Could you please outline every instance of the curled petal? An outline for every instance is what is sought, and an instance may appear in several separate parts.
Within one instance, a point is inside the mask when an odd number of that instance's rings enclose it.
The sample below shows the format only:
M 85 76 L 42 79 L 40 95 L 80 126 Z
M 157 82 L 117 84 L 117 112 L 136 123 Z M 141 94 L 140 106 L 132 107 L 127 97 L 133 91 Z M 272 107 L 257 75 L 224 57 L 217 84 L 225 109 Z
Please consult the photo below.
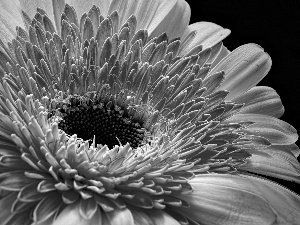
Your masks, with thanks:
M 300 196 L 299 196 L 280 186 L 266 180 L 248 176 L 244 176 L 213 174 L 207 174 L 196 177 L 190 181 L 194 191 L 189 194 L 179 196 L 184 200 L 188 201 L 191 207 L 187 209 L 184 208 L 180 210 L 193 219 L 202 223 L 211 225 L 226 224 L 283 224 L 296 224 L 300 217 L 299 209 L 300 205 Z
M 267 115 L 272 116 L 278 118 L 282 116 L 284 112 L 284 107 L 282 104 L 280 97 L 273 88 L 262 86 L 257 86 L 252 88 L 245 93 L 239 96 L 232 100 L 236 103 L 240 103 L 245 104 L 242 109 L 239 113 L 246 114 L 251 113 Z
M 246 129 L 240 130 L 248 134 L 259 136 L 261 136 L 269 140 L 272 144 L 277 145 L 289 145 L 294 143 L 297 141 L 298 137 L 296 129 L 291 125 L 283 121 L 273 117 L 259 114 L 238 114 L 233 116 L 226 121 L 230 122 L 239 121 L 251 121 L 255 123 Z
M 209 75 L 221 71 L 225 71 L 225 80 L 219 88 L 219 90 L 225 90 L 230 91 L 229 95 L 226 98 L 226 100 L 230 100 L 242 94 L 254 86 L 260 81 L 264 78 L 269 71 L 271 67 L 271 59 L 267 53 L 265 53 L 261 47 L 255 44 L 246 44 L 236 49 L 228 55 L 216 66 L 211 70 Z
M 247 171 L 265 175 L 287 180 L 294 181 L 300 183 L 300 165 L 293 153 L 288 150 L 286 146 L 271 146 L 266 149 L 260 150 L 250 150 L 251 156 L 247 161 L 246 165 L 239 168 Z

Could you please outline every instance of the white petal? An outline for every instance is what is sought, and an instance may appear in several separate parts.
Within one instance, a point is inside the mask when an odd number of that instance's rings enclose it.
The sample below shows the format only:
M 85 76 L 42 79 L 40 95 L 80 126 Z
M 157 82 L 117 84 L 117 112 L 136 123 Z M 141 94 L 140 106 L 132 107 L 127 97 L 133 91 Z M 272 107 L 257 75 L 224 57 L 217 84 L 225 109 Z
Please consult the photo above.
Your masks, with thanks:
M 289 151 L 293 153 L 296 158 L 298 158 L 298 157 L 300 154 L 300 150 L 296 144 L 290 144 L 292 145 L 285 146 Z
M 65 0 L 19 0 L 20 4 L 20 10 L 24 11 L 31 19 L 34 17 L 37 12 L 37 8 L 40 8 L 44 10 L 47 14 L 50 19 L 56 27 L 56 31 L 60 34 L 60 32 L 61 14 L 64 8 L 65 4 Z
M 129 209 L 125 208 L 123 209 L 115 209 L 114 211 L 107 213 L 106 214 L 111 225 L 134 225 L 134 220 L 132 215 Z
M 37 8 L 40 8 L 44 10 L 52 21 L 54 21 L 53 7 L 52 0 L 19 0 L 21 8 L 21 10 L 25 11 L 30 17 L 32 19 L 36 13 L 37 12 Z
M 100 8 L 101 14 L 105 17 L 107 16 L 107 12 L 110 4 L 112 2 L 109 0 L 91 0 L 87 1 L 77 0 L 20 0 L 21 9 L 25 11 L 30 17 L 31 18 L 33 18 L 36 12 L 37 7 L 42 8 L 48 14 L 49 18 L 53 21 L 55 21 L 56 27 L 58 32 L 60 32 L 60 22 L 61 14 L 64 9 L 64 6 L 66 3 L 75 8 L 78 19 L 80 19 L 83 13 L 87 12 L 91 9 L 93 5 L 99 6 Z
M 137 25 L 137 30 L 142 29 L 147 29 L 153 18 L 158 15 L 155 14 L 159 6 L 159 1 L 157 0 L 153 0 L 145 1 L 141 0 L 137 1 L 131 1 L 129 2 L 125 0 L 120 0 L 115 2 L 128 2 L 130 9 L 130 10 L 126 9 L 136 16 L 138 24 Z M 172 8 L 175 3 L 174 2 L 174 1 L 170 1 L 170 5 Z M 114 7 L 115 8 L 119 9 L 119 5 Z M 110 11 L 112 12 L 112 10 L 110 7 Z
M 179 197 L 180 198 L 188 202 L 191 208 L 181 208 L 180 210 L 187 216 L 203 224 L 208 225 L 249 225 L 258 224 L 262 225 L 271 224 L 276 220 L 276 215 L 275 213 L 263 197 L 258 193 L 256 193 L 247 187 L 246 179 L 243 179 L 237 176 L 227 175 L 208 174 L 193 178 L 190 182 L 193 188 L 193 192 Z
M 188 46 L 178 54 L 183 55 L 188 52 L 193 48 L 198 45 L 202 45 L 204 49 L 209 48 L 215 45 L 220 42 L 230 34 L 230 30 L 222 28 L 222 27 L 216 24 L 208 22 L 196 22 L 198 23 L 191 24 L 186 28 L 183 34 L 182 39 L 183 41 L 192 33 L 196 31 L 196 34 L 189 46 Z
M 154 225 L 154 223 L 149 215 L 146 214 L 144 210 L 140 209 L 141 210 L 131 210 L 132 215 L 134 219 L 135 224 L 138 225 Z
M 238 103 L 245 103 L 245 104 L 242 109 L 239 113 L 243 113 L 241 114 L 247 113 L 251 113 L 267 115 L 272 116 L 278 118 L 282 116 L 284 112 L 284 108 L 281 101 L 280 97 L 276 92 L 275 90 L 269 87 L 261 86 L 257 86 L 252 88 L 245 93 L 239 96 L 232 100 L 233 102 Z
M 215 67 L 219 62 L 229 54 L 230 54 L 231 51 L 228 50 L 227 47 L 226 47 L 223 45 L 221 50 L 218 56 L 217 57 L 213 62 L 211 66 L 211 68 Z
M 20 4 L 18 1 L 14 0 L 9 0 L 11 1 L 1 1 L 0 6 L 0 38 L 3 42 L 5 44 L 9 41 L 11 41 L 16 35 L 16 26 L 20 26 L 20 27 L 24 28 L 24 25 L 23 20 L 21 15 Z
M 149 210 L 148 214 L 153 221 L 155 225 L 179 225 L 181 224 L 172 217 L 168 214 L 166 213 L 162 210 Z
M 68 206 L 60 213 L 56 219 L 52 224 L 53 225 L 75 225 L 73 224 L 80 225 L 97 225 L 102 223 L 98 221 L 101 221 L 102 217 L 100 210 L 98 206 L 97 212 L 94 215 L 90 220 L 86 220 L 80 216 L 79 210 L 80 206 L 80 204 L 79 203 L 75 203 L 73 204 Z
M 300 197 L 292 192 L 276 184 L 266 180 L 243 175 L 213 174 L 206 174 L 194 178 L 189 182 L 193 185 L 194 192 L 190 194 L 179 196 L 188 202 L 192 206 L 188 209 L 180 209 L 186 214 L 200 222 L 205 224 L 214 225 L 226 224 L 231 225 L 260 224 L 296 224 L 300 219 Z
M 159 36 L 161 33 L 166 32 L 170 40 L 174 38 L 182 36 L 184 30 L 185 30 L 189 23 L 191 12 L 190 8 L 187 2 L 183 0 L 177 0 L 172 2 L 168 0 L 169 1 L 162 1 L 157 10 L 148 27 L 150 39 L 152 37 Z M 173 7 L 170 6 L 174 3 L 175 3 Z
M 146 210 L 139 208 L 130 208 L 130 210 L 132 214 L 134 219 L 135 225 L 177 225 L 181 224 L 177 221 L 171 216 L 162 210 L 150 209 L 152 210 Z
M 252 135 L 261 136 L 269 140 L 272 144 L 277 145 L 287 145 L 292 144 L 296 142 L 298 138 L 297 132 L 294 127 L 287 123 L 279 119 L 270 116 L 258 114 L 236 114 L 225 121 L 232 122 L 251 121 L 256 123 L 245 129 L 240 131 Z
M 80 19 L 82 15 L 82 14 L 90 12 L 89 11 L 93 5 L 97 6 L 100 8 L 100 12 L 102 16 L 106 17 L 109 6 L 111 2 L 111 0 L 90 0 L 86 1 L 80 0 L 66 0 L 66 3 L 75 8 L 78 19 Z
M 271 146 L 266 149 L 258 150 L 252 150 L 248 151 L 253 155 L 247 160 L 247 164 L 239 168 L 247 171 L 265 175 L 287 180 L 294 181 L 300 183 L 300 165 L 297 159 L 292 152 L 287 149 L 286 146 Z
M 242 94 L 247 91 L 258 83 L 269 71 L 271 67 L 271 59 L 267 53 L 265 53 L 261 47 L 255 44 L 246 44 L 236 49 L 228 55 L 219 63 L 211 70 L 210 75 L 220 71 L 225 71 L 225 79 L 223 83 L 219 88 L 219 90 L 226 90 L 231 91 L 226 98 L 226 100 L 230 100 Z
M 300 220 L 300 196 L 293 192 L 287 189 L 282 186 L 270 181 L 251 176 L 241 175 L 251 181 L 251 184 L 248 186 L 256 192 L 263 194 L 262 195 L 268 202 L 277 212 L 277 219 L 275 224 L 298 224 Z

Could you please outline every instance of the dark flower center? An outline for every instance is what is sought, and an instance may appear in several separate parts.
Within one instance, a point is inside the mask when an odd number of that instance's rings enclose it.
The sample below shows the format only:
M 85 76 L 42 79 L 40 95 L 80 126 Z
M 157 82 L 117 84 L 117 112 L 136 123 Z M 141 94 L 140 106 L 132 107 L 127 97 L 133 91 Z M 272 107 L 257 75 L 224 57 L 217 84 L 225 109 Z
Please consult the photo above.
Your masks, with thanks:
M 52 112 L 48 115 L 59 117 L 58 127 L 70 135 L 77 134 L 77 137 L 84 140 L 95 141 L 95 144 L 107 145 L 110 149 L 117 145 L 129 143 L 132 148 L 136 148 L 141 145 L 145 137 L 145 130 L 143 127 L 143 121 L 136 118 L 132 118 L 128 109 L 117 104 L 114 98 L 102 100 L 104 99 L 97 100 L 95 96 L 93 100 L 89 97 L 76 95 L 70 95 L 67 101 L 59 102 L 55 102 Z

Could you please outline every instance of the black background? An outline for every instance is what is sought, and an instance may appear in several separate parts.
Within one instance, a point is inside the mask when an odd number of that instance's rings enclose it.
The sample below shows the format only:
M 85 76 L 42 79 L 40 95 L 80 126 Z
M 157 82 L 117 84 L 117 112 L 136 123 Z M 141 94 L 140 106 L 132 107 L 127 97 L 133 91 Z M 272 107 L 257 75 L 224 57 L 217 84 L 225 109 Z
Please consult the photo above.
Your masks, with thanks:
M 231 51 L 240 46 L 247 43 L 255 43 L 260 45 L 272 57 L 272 67 L 270 73 L 257 85 L 264 86 L 269 86 L 275 89 L 280 96 L 285 108 L 285 112 L 281 119 L 293 125 L 296 129 L 300 130 L 300 124 L 298 120 L 300 107 L 300 0 L 253 0 L 249 1 L 243 0 L 198 0 L 194 1 L 190 0 L 188 2 L 191 8 L 191 23 L 202 21 L 206 21 L 213 22 L 223 27 L 231 30 L 231 34 L 223 42 L 226 47 Z M 271 179 L 284 185 L 294 191 L 300 192 L 300 185 L 295 183 L 287 182 L 277 179 Z

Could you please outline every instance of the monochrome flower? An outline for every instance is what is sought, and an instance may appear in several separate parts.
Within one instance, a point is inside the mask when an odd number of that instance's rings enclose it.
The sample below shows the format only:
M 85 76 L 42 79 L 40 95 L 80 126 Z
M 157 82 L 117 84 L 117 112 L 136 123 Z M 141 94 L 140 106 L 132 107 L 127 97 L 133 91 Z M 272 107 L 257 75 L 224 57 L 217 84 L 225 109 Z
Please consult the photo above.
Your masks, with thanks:
M 25 1 L 1 1 L 0 18 L 0 182 L 0 217 L 3 225 L 16 224 L 76 224 L 85 225 L 108 224 L 210 224 L 296 224 L 300 219 L 300 196 L 273 182 L 254 174 L 270 176 L 299 183 L 300 166 L 297 160 L 300 150 L 295 144 L 298 136 L 294 127 L 279 119 L 285 110 L 278 95 L 271 87 L 256 86 L 271 69 L 271 58 L 261 47 L 255 44 L 246 44 L 230 52 L 221 41 L 231 32 L 213 23 L 201 22 L 189 25 L 190 11 L 189 5 L 183 0 L 145 0 L 131 1 L 123 0 L 65 1 L 61 0 Z

